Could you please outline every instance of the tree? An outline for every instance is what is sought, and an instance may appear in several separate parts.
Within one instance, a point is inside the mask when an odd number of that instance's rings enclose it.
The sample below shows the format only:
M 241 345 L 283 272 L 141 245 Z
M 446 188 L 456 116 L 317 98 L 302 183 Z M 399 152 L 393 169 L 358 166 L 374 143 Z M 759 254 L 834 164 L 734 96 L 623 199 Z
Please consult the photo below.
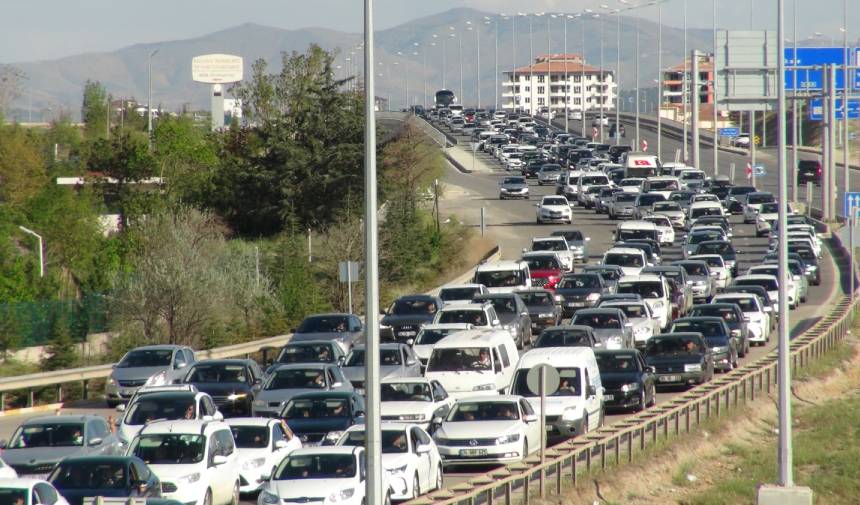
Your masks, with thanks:
M 148 140 L 145 134 L 127 131 L 123 131 L 109 139 L 98 139 L 92 143 L 88 163 L 90 169 L 114 181 L 100 180 L 98 186 L 110 206 L 115 206 L 120 216 L 120 222 L 123 227 L 128 226 L 130 216 L 142 215 L 147 213 L 152 209 L 154 197 L 133 185 L 154 175 L 154 161 L 149 149 Z
M 81 116 L 85 126 L 84 130 L 87 137 L 92 138 L 102 137 L 107 135 L 107 128 L 109 109 L 108 98 L 107 93 L 104 87 L 100 82 L 87 80 L 84 87 L 83 99 Z
M 211 189 L 211 181 L 213 170 L 219 163 L 217 141 L 206 129 L 196 126 L 191 116 L 183 116 L 176 118 L 167 116 L 157 121 L 153 135 L 153 158 L 156 174 L 165 179 L 164 193 L 169 200 L 193 203 L 203 203 L 206 199 L 206 195 Z
M 59 314 L 55 314 L 51 322 L 50 335 L 50 339 L 45 350 L 45 355 L 42 360 L 41 364 L 43 370 L 47 371 L 71 369 L 76 367 L 80 361 L 80 356 L 77 350 L 75 342 L 70 333 L 68 320 L 65 312 L 61 310 Z
M 14 206 L 19 206 L 39 192 L 48 182 L 46 170 L 40 151 L 38 142 L 22 128 L 18 126 L 0 126 L 0 202 Z

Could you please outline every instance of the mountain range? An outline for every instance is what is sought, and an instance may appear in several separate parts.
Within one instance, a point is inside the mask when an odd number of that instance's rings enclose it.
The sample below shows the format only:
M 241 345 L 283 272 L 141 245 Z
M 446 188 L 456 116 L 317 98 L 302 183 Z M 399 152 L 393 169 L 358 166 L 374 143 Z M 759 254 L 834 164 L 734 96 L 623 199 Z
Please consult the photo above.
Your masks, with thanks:
M 81 54 L 48 61 L 20 62 L 13 64 L 26 74 L 20 96 L 12 105 L 7 117 L 33 121 L 48 120 L 62 110 L 78 118 L 84 83 L 88 80 L 101 82 L 112 96 L 146 102 L 149 79 L 148 59 L 151 52 L 158 50 L 152 61 L 153 103 L 175 111 L 187 104 L 195 108 L 208 108 L 208 86 L 191 81 L 191 61 L 194 56 L 210 53 L 236 54 L 243 57 L 247 77 L 252 63 L 259 58 L 267 59 L 273 72 L 279 70 L 281 52 L 304 51 L 312 43 L 337 53 L 338 74 L 343 77 L 361 55 L 361 34 L 317 28 L 290 30 L 256 24 L 244 24 L 195 38 L 135 45 L 109 52 Z M 481 104 L 492 107 L 495 103 L 496 57 L 500 72 L 527 64 L 531 57 L 546 53 L 564 51 L 564 21 L 552 18 L 550 47 L 546 17 L 516 18 L 516 47 L 514 52 L 514 28 L 512 19 L 503 20 L 496 14 L 465 8 L 458 8 L 411 21 L 376 33 L 377 95 L 391 100 L 392 107 L 401 108 L 407 102 L 406 85 L 409 79 L 409 103 L 422 103 L 425 79 L 428 99 L 443 85 L 462 97 L 463 103 L 474 104 L 477 100 L 476 76 L 480 76 Z M 657 74 L 657 48 L 658 26 L 650 21 L 620 16 L 622 88 L 633 87 L 635 62 L 639 58 L 641 88 L 653 87 Z M 604 69 L 615 71 L 617 63 L 618 20 L 614 17 L 567 20 L 567 53 L 581 53 L 584 39 L 586 62 L 599 67 L 602 53 Z M 683 56 L 683 31 L 678 28 L 663 26 L 663 67 L 679 64 Z M 712 52 L 712 34 L 711 30 L 689 29 L 688 48 Z M 640 51 L 635 50 L 638 26 Z M 480 44 L 480 68 L 478 64 L 478 40 Z M 347 63 L 351 51 L 358 53 Z M 443 65 L 442 44 L 446 47 Z

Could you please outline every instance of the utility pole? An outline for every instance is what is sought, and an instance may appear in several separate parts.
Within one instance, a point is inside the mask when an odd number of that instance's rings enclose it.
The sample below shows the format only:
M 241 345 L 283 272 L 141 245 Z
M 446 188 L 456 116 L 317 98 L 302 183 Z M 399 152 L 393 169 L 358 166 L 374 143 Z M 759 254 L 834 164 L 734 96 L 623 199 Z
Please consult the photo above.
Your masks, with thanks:
M 580 17 L 581 22 L 580 24 L 582 39 L 582 52 L 580 68 L 580 79 L 581 101 L 581 117 L 582 129 L 581 136 L 586 137 L 586 96 L 585 89 L 586 89 L 585 74 L 585 17 Z
M 640 62 L 639 64 L 640 58 L 638 55 L 640 55 L 640 16 L 636 16 L 636 46 L 635 53 L 637 56 L 634 61 L 635 61 L 635 98 L 636 102 L 635 107 L 635 140 L 637 148 L 641 148 L 640 131 Z M 620 81 L 617 89 L 620 90 Z M 616 125 L 616 129 L 618 129 L 618 125 Z M 616 110 L 618 108 L 616 103 Z
M 699 121 L 699 107 L 700 101 L 698 88 L 699 84 L 698 60 L 699 54 L 695 49 L 690 52 L 691 64 L 691 97 L 692 115 L 691 119 L 692 137 L 692 165 L 697 168 L 700 168 Z
M 617 92 L 615 121 L 615 145 L 620 145 L 620 93 L 621 71 L 621 48 L 622 44 L 621 39 L 621 32 L 620 9 L 615 9 L 615 13 L 617 21 L 617 53 L 616 74 L 615 78 L 617 87 L 616 88 Z M 637 56 L 636 63 L 638 69 L 638 58 Z
M 848 64 L 849 66 L 848 39 L 848 4 L 847 0 L 843 0 L 843 18 L 845 26 L 843 28 L 843 53 L 844 57 L 843 66 L 843 117 L 842 128 L 843 139 L 842 143 L 843 147 L 843 189 L 846 193 L 850 191 L 850 155 L 849 120 L 849 90 L 850 84 Z M 853 270 L 851 276 L 853 280 Z
M 794 68 L 792 81 L 793 85 L 792 116 L 792 122 L 793 126 L 792 135 L 792 166 L 796 168 L 798 165 L 798 145 L 800 141 L 799 134 L 798 102 L 797 83 L 798 76 L 797 69 L 797 47 L 798 42 L 797 25 L 797 8 L 799 0 L 793 0 L 793 45 L 792 64 Z M 797 177 L 791 177 L 792 191 L 792 198 L 795 205 L 798 200 L 798 194 Z
M 152 106 L 153 96 L 152 88 L 153 90 L 152 79 L 152 58 L 159 52 L 158 48 L 149 53 L 148 64 L 148 90 L 147 123 L 147 130 L 151 147 L 153 130 L 152 127 Z
M 605 17 L 601 18 L 600 43 L 600 70 L 598 80 L 598 84 L 600 108 L 599 129 L 599 134 L 600 142 L 604 143 L 604 121 L 605 95 L 604 86 L 605 82 L 604 67 L 604 41 Z
M 658 10 L 658 37 L 657 60 L 657 74 L 658 86 L 657 109 L 657 139 L 656 150 L 658 158 L 662 156 L 662 121 L 661 106 L 663 99 L 663 80 L 662 57 L 662 36 L 663 32 L 662 17 L 662 1 L 657 4 Z
M 712 157 L 713 155 L 714 178 L 719 174 L 718 155 L 719 151 L 718 147 L 719 139 L 718 112 L 717 76 L 716 69 L 717 41 L 717 0 L 713 0 L 712 5 L 713 31 L 713 52 L 711 69 L 712 103 L 713 147 Z
M 688 95 L 689 91 L 688 86 L 688 67 L 686 61 L 682 63 L 682 118 L 683 123 L 682 148 L 682 158 L 686 164 L 688 158 Z M 683 53 L 685 60 L 689 53 L 688 48 L 687 0 L 683 0 Z M 699 168 L 697 165 L 695 168 Z
M 565 133 L 569 133 L 569 115 L 570 87 L 568 72 L 568 41 L 567 36 L 568 30 L 568 22 L 571 16 L 569 15 L 564 15 L 564 79 L 564 112 L 565 116 L 564 120 L 565 128 Z

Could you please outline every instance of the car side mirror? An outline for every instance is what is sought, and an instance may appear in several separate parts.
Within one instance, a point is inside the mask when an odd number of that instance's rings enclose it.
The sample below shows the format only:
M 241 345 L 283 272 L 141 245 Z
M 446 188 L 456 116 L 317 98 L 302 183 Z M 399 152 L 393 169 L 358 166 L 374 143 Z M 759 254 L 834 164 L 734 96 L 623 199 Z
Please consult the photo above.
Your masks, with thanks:
M 116 411 L 120 413 L 125 412 L 126 408 L 126 404 L 118 404 L 115 409 Z
M 222 455 L 218 454 L 220 455 L 215 455 L 212 460 L 213 467 L 214 466 L 219 466 L 227 463 L 228 462 L 228 458 L 226 456 Z
M 406 363 L 407 366 L 413 366 L 417 364 L 417 362 L 415 359 L 409 358 L 411 359 L 407 359 L 405 363 Z
M 589 237 L 585 237 L 584 241 L 585 240 L 587 242 L 588 242 L 592 239 Z
M 428 444 L 421 444 L 416 447 L 415 452 L 417 454 L 426 454 L 430 452 L 431 448 L 432 447 Z
M 414 339 L 410 338 L 406 340 L 407 345 L 408 345 L 412 346 L 414 343 Z
M 501 363 L 497 362 L 494 365 L 494 372 L 496 373 L 500 373 L 502 372 L 502 368 Z
M 500 325 L 500 320 L 496 319 L 495 318 L 492 322 L 493 327 L 494 326 L 496 326 Z
M 283 449 L 287 448 L 287 442 L 284 440 L 277 440 L 274 445 L 275 449 Z
M 289 331 L 289 333 L 296 333 L 297 329 L 296 331 L 296 328 L 291 328 Z
M 261 385 L 262 383 L 262 378 L 255 378 L 253 382 L 254 385 Z
M 773 308 L 770 306 L 765 306 L 763 309 L 763 311 L 768 313 L 773 312 Z
M 183 362 L 177 362 L 176 364 L 175 362 L 173 368 L 176 369 L 181 369 L 186 367 L 187 365 L 187 363 Z
M 6 449 L 8 444 L 7 441 L 8 440 L 3 439 L 1 440 L 0 441 L 0 449 Z
M 652 374 L 656 373 L 656 368 L 652 366 L 646 366 L 645 369 L 645 371 Z
M 342 382 L 334 382 L 331 386 L 332 388 L 336 388 L 344 386 Z
M 588 386 L 587 387 L 587 394 L 589 397 L 596 396 L 597 394 L 596 386 L 590 385 Z
M 437 416 L 432 419 L 431 424 L 438 427 L 439 426 L 443 423 L 443 419 L 441 416 Z
M 365 417 L 366 415 L 364 411 L 356 411 L 355 416 L 356 417 Z
M 214 420 L 218 421 L 222 421 L 224 420 L 224 416 L 223 415 L 220 411 L 216 411 L 212 417 Z
M 628 328 L 632 328 L 633 327 L 633 323 L 629 322 L 625 323 L 624 326 Z
M 89 446 L 97 446 L 102 444 L 103 440 L 103 439 L 99 437 L 95 437 L 97 438 L 90 439 L 88 443 Z
M 137 487 L 140 493 L 145 493 L 149 488 L 149 484 L 145 481 L 137 481 L 132 484 L 136 487 Z
M 538 416 L 534 414 L 528 414 L 523 416 L 523 421 L 526 423 L 532 423 L 538 421 Z
M 340 356 L 337 360 L 338 367 L 339 366 L 343 366 L 343 365 L 345 362 L 345 356 Z

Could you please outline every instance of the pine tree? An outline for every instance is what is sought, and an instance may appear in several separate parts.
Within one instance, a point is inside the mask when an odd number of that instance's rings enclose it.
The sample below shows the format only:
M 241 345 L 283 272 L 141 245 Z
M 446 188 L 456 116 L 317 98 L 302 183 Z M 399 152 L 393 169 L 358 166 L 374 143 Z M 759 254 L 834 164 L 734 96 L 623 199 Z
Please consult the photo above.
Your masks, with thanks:
M 50 339 L 45 350 L 45 354 L 41 363 L 42 369 L 46 371 L 70 369 L 79 365 L 80 357 L 76 348 L 76 343 L 72 337 L 69 328 L 69 324 L 65 311 L 61 311 L 54 316 L 51 322 L 50 333 Z

